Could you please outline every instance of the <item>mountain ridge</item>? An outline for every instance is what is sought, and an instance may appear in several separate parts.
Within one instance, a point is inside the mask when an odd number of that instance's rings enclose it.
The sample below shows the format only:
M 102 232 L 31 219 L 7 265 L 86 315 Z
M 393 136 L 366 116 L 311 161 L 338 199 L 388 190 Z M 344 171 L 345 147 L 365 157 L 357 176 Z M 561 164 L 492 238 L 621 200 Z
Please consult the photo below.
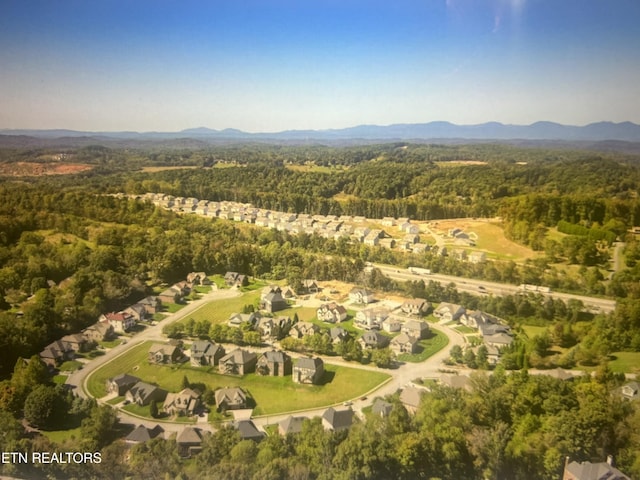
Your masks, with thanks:
M 337 129 L 294 129 L 275 132 L 264 132 L 252 133 L 232 128 L 217 130 L 202 126 L 190 128 L 175 132 L 95 131 L 79 131 L 67 129 L 0 129 L 0 135 L 25 135 L 38 138 L 84 137 L 105 137 L 136 140 L 153 139 L 172 139 L 189 138 L 200 139 L 267 140 L 344 140 L 351 139 L 374 140 L 417 140 L 440 139 L 503 140 L 556 140 L 579 141 L 621 141 L 640 142 L 640 125 L 627 121 L 618 123 L 607 121 L 595 122 L 583 126 L 565 125 L 549 121 L 540 121 L 527 125 L 504 124 L 499 122 L 488 122 L 479 124 L 459 125 L 443 120 L 423 123 L 402 123 L 386 125 L 365 124 Z

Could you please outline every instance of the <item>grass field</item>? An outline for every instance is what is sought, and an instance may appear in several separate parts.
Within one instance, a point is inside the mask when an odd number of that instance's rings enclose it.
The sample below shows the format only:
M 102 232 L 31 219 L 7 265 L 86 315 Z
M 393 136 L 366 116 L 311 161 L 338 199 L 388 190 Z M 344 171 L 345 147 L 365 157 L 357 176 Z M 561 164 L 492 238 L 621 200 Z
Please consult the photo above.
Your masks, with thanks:
M 409 362 L 416 363 L 424 361 L 445 347 L 449 342 L 448 337 L 443 333 L 435 329 L 431 331 L 434 335 L 428 339 L 421 340 L 419 344 L 422 349 L 421 352 L 414 354 L 402 354 L 398 356 L 398 360 L 405 362 Z
M 542 335 L 547 329 L 547 327 L 540 326 L 526 325 L 522 325 L 522 328 L 524 332 L 529 339 L 531 339 L 537 335 Z
M 192 318 L 197 321 L 204 319 L 214 323 L 225 323 L 232 314 L 242 312 L 244 306 L 248 304 L 255 304 L 259 301 L 261 292 L 258 290 L 246 292 L 246 293 L 239 297 L 232 298 L 210 302 L 203 306 L 181 321 L 186 322 L 188 318 Z
M 150 365 L 147 360 L 147 351 L 152 342 L 145 342 L 99 369 L 90 376 L 87 387 L 90 394 L 99 398 L 106 394 L 106 380 L 120 373 L 130 373 L 148 382 L 155 383 L 172 393 L 181 390 L 182 380 L 186 374 L 190 383 L 202 383 L 213 389 L 236 386 L 246 389 L 256 401 L 257 406 L 254 413 L 257 415 L 278 413 L 302 409 L 315 408 L 337 403 L 363 395 L 390 377 L 387 373 L 367 371 L 364 375 L 362 370 L 346 367 L 329 365 L 325 365 L 325 383 L 321 385 L 301 385 L 293 383 L 291 377 L 264 377 L 253 374 L 249 374 L 242 377 L 216 374 L 212 368 L 200 368 L 192 367 L 188 364 L 176 365 Z M 148 409 L 140 412 L 148 416 Z
M 57 444 L 60 444 L 67 440 L 74 438 L 80 438 L 80 427 L 69 429 L 68 430 L 42 431 L 40 432 L 51 441 Z
M 640 373 L 640 352 L 615 352 L 610 355 L 609 366 L 613 372 L 628 373 Z

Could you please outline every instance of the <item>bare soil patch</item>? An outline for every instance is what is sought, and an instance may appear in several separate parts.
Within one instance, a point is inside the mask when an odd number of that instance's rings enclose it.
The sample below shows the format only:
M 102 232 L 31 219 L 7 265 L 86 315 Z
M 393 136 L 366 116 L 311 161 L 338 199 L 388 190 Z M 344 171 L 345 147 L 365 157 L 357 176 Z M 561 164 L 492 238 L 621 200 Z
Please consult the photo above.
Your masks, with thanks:
M 13 163 L 6 163 L 0 164 L 0 175 L 5 176 L 14 176 L 16 177 L 25 176 L 67 175 L 79 173 L 93 169 L 91 165 L 82 164 L 62 163 L 17 162 Z

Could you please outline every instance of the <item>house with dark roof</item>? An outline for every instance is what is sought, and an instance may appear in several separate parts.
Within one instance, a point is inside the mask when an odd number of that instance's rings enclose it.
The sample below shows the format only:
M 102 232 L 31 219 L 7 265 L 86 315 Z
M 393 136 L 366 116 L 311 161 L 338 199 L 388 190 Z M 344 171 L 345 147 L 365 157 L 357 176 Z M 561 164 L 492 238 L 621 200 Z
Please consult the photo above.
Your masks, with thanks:
M 51 368 L 55 368 L 67 360 L 73 360 L 75 352 L 68 344 L 60 340 L 56 340 L 43 349 L 39 354 L 42 361 Z
M 224 348 L 220 345 L 207 340 L 195 340 L 191 346 L 191 352 L 190 363 L 194 366 L 214 366 L 218 365 L 219 361 L 225 354 Z
M 288 305 L 286 301 L 282 296 L 281 291 L 273 291 L 266 294 L 260 303 L 260 308 L 268 312 L 272 313 L 277 311 L 287 309 Z
M 255 424 L 250 420 L 239 420 L 234 423 L 234 427 L 238 430 L 242 439 L 245 440 L 251 440 L 259 442 L 267 436 L 263 431 L 258 430 Z
M 242 409 L 247 408 L 247 397 L 245 392 L 240 387 L 230 387 L 228 388 L 221 388 L 215 391 L 214 396 L 217 407 L 219 411 Z
M 256 368 L 256 372 L 258 375 L 269 376 L 286 376 L 292 373 L 292 364 L 291 357 L 283 351 L 267 351 L 260 355 L 257 361 Z
M 192 389 L 187 388 L 177 393 L 168 393 L 163 404 L 163 411 L 170 415 L 193 415 L 201 405 L 200 398 L 200 394 Z
M 353 411 L 351 408 L 341 409 L 337 409 L 330 407 L 322 414 L 322 423 L 325 430 L 338 431 L 347 429 L 353 424 Z
M 130 306 L 123 310 L 123 313 L 130 315 L 134 318 L 136 322 L 144 321 L 147 317 L 147 312 L 145 306 L 139 303 L 137 303 Z
M 292 378 L 295 383 L 310 384 L 318 384 L 321 380 L 324 374 L 324 364 L 321 358 L 316 357 L 314 358 L 299 358 L 293 368 Z
M 566 458 L 562 480 L 631 480 L 631 478 L 613 466 L 613 457 L 609 456 L 606 462 L 592 463 L 588 461 L 580 462 L 573 461 L 569 463 L 569 457 Z
M 112 378 L 107 381 L 106 388 L 109 393 L 114 393 L 120 396 L 124 395 L 127 391 L 137 383 L 141 381 L 139 378 L 128 374 L 119 374 Z
M 333 344 L 337 344 L 347 340 L 350 336 L 348 331 L 341 327 L 332 327 L 329 331 L 329 335 Z
M 158 297 L 154 296 L 149 296 L 137 302 L 144 306 L 148 314 L 152 315 L 161 311 L 162 307 L 162 302 Z
M 309 322 L 303 321 L 299 321 L 292 326 L 289 331 L 289 335 L 293 337 L 298 339 L 302 338 L 306 336 L 313 335 L 320 332 L 320 328 L 316 324 Z
M 186 427 L 176 436 L 176 440 L 179 455 L 184 458 L 188 458 L 199 453 L 202 449 L 203 433 L 201 429 L 193 427 Z
M 149 428 L 143 425 L 139 425 L 125 437 L 125 443 L 130 444 L 137 444 L 144 443 L 152 439 L 160 436 L 164 433 L 164 429 L 160 425 L 156 425 L 152 428 Z
M 135 403 L 141 406 L 149 405 L 152 401 L 164 401 L 168 392 L 167 391 L 156 386 L 142 381 L 139 381 L 128 390 L 125 394 L 125 399 L 131 403 Z
M 302 430 L 303 423 L 306 417 L 295 417 L 290 415 L 286 418 L 278 423 L 278 431 L 280 435 L 285 436 L 289 434 L 293 434 L 300 433 Z
M 362 334 L 357 341 L 361 345 L 363 349 L 373 349 L 384 348 L 388 346 L 390 342 L 390 338 L 376 331 L 367 331 Z
M 246 275 L 235 272 L 227 272 L 224 277 L 225 283 L 229 286 L 236 286 L 238 287 L 243 286 L 247 286 L 249 283 L 248 277 Z
M 224 374 L 240 375 L 244 375 L 255 371 L 257 360 L 257 355 L 253 352 L 241 349 L 236 349 L 221 358 L 219 362 L 219 371 Z

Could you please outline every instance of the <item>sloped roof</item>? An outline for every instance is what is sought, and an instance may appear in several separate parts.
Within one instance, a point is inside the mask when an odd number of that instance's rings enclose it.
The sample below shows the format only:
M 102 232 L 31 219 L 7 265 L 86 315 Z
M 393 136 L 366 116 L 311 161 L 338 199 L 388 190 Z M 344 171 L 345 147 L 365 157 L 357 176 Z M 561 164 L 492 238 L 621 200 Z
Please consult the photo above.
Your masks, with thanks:
M 579 480 L 630 480 L 632 479 L 616 468 L 606 462 L 592 463 L 587 461 L 580 463 L 573 461 L 565 469 Z
M 337 410 L 332 407 L 330 407 L 323 413 L 322 418 L 330 425 L 333 430 L 338 430 L 350 427 L 353 422 L 353 412 L 350 408 Z
M 176 441 L 179 444 L 202 444 L 202 433 L 201 429 L 192 427 L 187 427 L 177 434 Z
M 235 428 L 239 431 L 242 438 L 246 440 L 248 439 L 253 440 L 259 440 L 266 436 L 264 433 L 258 430 L 254 423 L 250 420 L 241 420 L 234 424 Z
M 125 373 L 114 376 L 114 377 L 110 379 L 110 383 L 114 383 L 119 386 L 130 385 L 135 384 L 141 381 L 139 378 Z
M 279 423 L 279 425 L 284 434 L 289 434 L 298 433 L 302 431 L 302 427 L 305 417 L 295 417 L 290 415 Z
M 248 363 L 252 361 L 257 358 L 257 354 L 241 349 L 237 349 L 222 357 L 220 360 L 221 363 L 225 363 L 229 360 L 233 360 L 233 362 L 239 365 L 243 365 Z
M 377 398 L 372 407 L 372 414 L 377 415 L 388 416 L 391 411 L 393 407 L 392 404 L 384 400 Z
M 422 394 L 425 391 L 414 387 L 407 387 L 402 390 L 400 397 L 400 401 L 405 405 L 417 408 L 419 406 Z
M 320 357 L 310 358 L 304 357 L 298 359 L 296 365 L 298 368 L 311 369 L 315 369 L 319 368 L 319 366 L 323 365 L 323 361 Z
M 142 443 L 150 440 L 158 436 L 164 432 L 164 429 L 159 425 L 157 425 L 151 429 L 150 429 L 143 425 L 138 425 L 130 434 L 125 437 L 125 441 L 131 443 Z

